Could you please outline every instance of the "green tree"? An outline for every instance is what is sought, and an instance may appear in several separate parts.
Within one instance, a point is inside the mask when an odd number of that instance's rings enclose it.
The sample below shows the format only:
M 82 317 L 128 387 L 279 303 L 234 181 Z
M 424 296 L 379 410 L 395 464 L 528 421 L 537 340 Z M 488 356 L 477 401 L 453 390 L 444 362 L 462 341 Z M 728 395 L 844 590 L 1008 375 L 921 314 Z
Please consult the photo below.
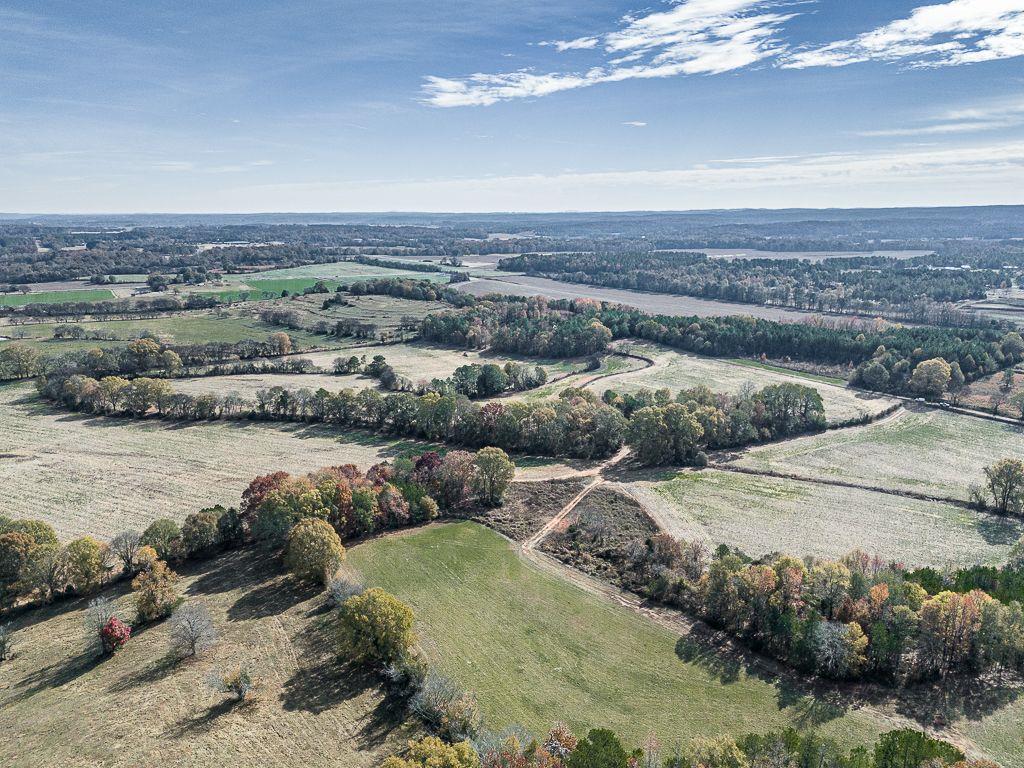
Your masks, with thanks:
M 902 729 L 887 732 L 880 737 L 875 747 L 874 756 L 874 768 L 904 768 L 920 766 L 930 760 L 938 760 L 942 764 L 953 764 L 963 760 L 964 756 L 961 751 L 949 743 L 931 738 L 922 732 L 909 729 Z
M 331 579 L 344 558 L 345 550 L 338 535 L 331 525 L 325 521 L 308 517 L 296 524 L 289 535 L 285 561 L 286 566 L 299 580 L 321 580 L 325 585 Z
M 179 551 L 181 536 L 181 529 L 175 521 L 167 518 L 160 518 L 151 523 L 142 534 L 140 541 L 141 546 L 149 546 L 153 548 L 161 559 L 166 560 L 175 558 Z
M 89 594 L 101 585 L 105 573 L 104 562 L 105 547 L 92 537 L 85 536 L 71 541 L 66 548 L 68 572 L 68 580 L 79 594 Z
M 1024 461 L 1007 458 L 999 461 L 985 469 L 986 480 L 993 499 L 995 510 L 1002 514 L 1020 514 L 1024 505 Z
M 210 554 L 220 545 L 220 530 L 218 525 L 220 517 L 225 511 L 221 506 L 189 514 L 186 518 L 181 528 L 181 538 L 184 549 L 189 557 L 196 557 Z
M 474 481 L 477 491 L 482 499 L 487 503 L 493 506 L 500 505 L 507 489 L 515 474 L 515 466 L 503 449 L 493 447 L 485 447 L 478 451 L 474 459 L 476 470 Z
M 480 762 L 476 752 L 466 740 L 455 744 L 448 744 L 434 736 L 429 736 L 417 741 L 409 741 L 404 756 L 391 756 L 382 763 L 381 768 L 479 768 Z
M 135 593 L 137 614 L 140 622 L 152 621 L 169 615 L 173 609 L 178 598 L 176 584 L 178 580 L 178 575 L 161 560 L 157 560 L 147 569 L 138 574 L 132 581 L 131 585 Z
M 625 750 L 615 733 L 607 729 L 591 729 L 586 736 L 580 740 L 566 762 L 566 768 L 628 768 L 630 756 Z
M 938 398 L 948 387 L 952 378 L 952 372 L 950 364 L 944 358 L 935 358 L 923 361 L 915 367 L 910 380 L 910 386 L 912 390 L 930 399 Z
M 339 609 L 338 636 L 339 650 L 343 656 L 359 661 L 372 664 L 385 665 L 395 662 L 408 654 L 416 641 L 416 636 L 413 631 L 414 616 L 411 608 L 389 593 L 379 588 L 373 588 L 347 599 Z

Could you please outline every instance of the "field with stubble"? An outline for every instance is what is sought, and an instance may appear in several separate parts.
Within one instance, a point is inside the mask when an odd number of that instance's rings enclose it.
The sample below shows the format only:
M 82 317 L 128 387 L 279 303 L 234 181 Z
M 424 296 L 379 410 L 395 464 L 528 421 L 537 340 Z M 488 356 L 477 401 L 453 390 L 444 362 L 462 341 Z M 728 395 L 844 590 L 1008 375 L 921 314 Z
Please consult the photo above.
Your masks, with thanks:
M 386 699 L 372 674 L 342 664 L 335 652 L 325 595 L 319 588 L 298 585 L 257 549 L 230 553 L 183 570 L 179 589 L 186 600 L 206 605 L 220 636 L 218 644 L 203 657 L 178 662 L 169 655 L 169 624 L 165 622 L 139 629 L 120 653 L 99 661 L 88 649 L 84 626 L 86 599 L 77 599 L 28 613 L 11 621 L 16 640 L 12 656 L 0 668 L 0 763 L 7 768 L 74 766 L 194 768 L 216 765 L 254 765 L 291 768 L 300 754 L 302 766 L 371 768 L 417 733 L 415 724 L 406 720 L 404 708 Z M 228 669 L 248 662 L 259 679 L 254 700 L 235 705 L 205 684 L 210 672 Z M 134 601 L 125 584 L 106 589 L 124 619 L 134 620 Z

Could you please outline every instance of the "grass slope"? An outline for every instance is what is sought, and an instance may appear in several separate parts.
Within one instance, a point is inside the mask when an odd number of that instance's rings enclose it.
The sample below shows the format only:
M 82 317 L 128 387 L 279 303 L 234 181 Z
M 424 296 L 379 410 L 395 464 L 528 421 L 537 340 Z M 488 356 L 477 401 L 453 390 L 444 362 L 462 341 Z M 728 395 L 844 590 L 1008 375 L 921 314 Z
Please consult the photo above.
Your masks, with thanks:
M 712 470 L 680 473 L 667 481 L 631 483 L 627 485 L 657 517 L 661 526 L 677 537 L 703 539 L 714 545 L 725 542 L 757 557 L 774 551 L 837 558 L 856 548 L 914 566 L 927 565 L 937 566 L 1003 562 L 1010 547 L 1024 532 L 1021 522 L 980 514 L 953 505 L 915 500 L 871 491 Z
M 0 306 L 14 307 L 37 303 L 38 304 L 46 304 L 68 302 L 88 302 L 108 300 L 115 298 L 114 293 L 107 289 L 77 289 L 62 291 L 42 291 L 25 294 L 0 294 Z
M 933 409 L 918 408 L 902 413 L 896 418 L 865 427 L 824 433 L 748 450 L 737 462 L 742 466 L 800 474 L 807 476 L 839 479 L 880 487 L 908 490 L 966 500 L 970 484 L 984 484 L 983 469 L 1002 457 L 1024 457 L 1024 428 Z
M 563 719 L 579 730 L 592 726 L 610 726 L 635 743 L 653 729 L 666 745 L 701 733 L 741 733 L 791 725 L 820 726 L 822 732 L 851 745 L 871 742 L 888 725 L 866 710 L 850 710 L 751 675 L 720 660 L 700 655 L 693 661 L 682 661 L 677 654 L 677 635 L 524 563 L 500 536 L 474 523 L 459 523 L 381 538 L 350 549 L 349 562 L 369 584 L 382 586 L 414 605 L 423 650 L 464 686 L 475 691 L 491 727 L 520 723 L 538 732 Z
M 266 556 L 253 552 L 231 553 L 186 572 L 180 586 L 187 599 L 206 604 L 220 633 L 220 642 L 208 656 L 177 663 L 167 657 L 169 626 L 165 623 L 144 628 L 115 656 L 97 663 L 85 650 L 83 599 L 27 613 L 14 621 L 15 655 L 0 666 L 0 764 L 7 768 L 177 766 L 247 765 L 369 768 L 400 746 L 413 729 L 400 710 L 384 699 L 372 677 L 341 666 L 335 656 L 322 594 L 316 589 L 302 588 L 267 565 Z M 260 681 L 256 702 L 232 707 L 204 684 L 208 673 L 250 661 Z M 126 619 L 134 616 L 133 600 L 123 586 L 108 590 Z

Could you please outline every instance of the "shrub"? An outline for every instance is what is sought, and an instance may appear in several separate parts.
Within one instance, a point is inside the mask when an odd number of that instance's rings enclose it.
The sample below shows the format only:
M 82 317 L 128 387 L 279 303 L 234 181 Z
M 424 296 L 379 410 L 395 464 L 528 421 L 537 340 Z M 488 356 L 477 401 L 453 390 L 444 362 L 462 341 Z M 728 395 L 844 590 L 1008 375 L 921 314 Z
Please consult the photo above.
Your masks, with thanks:
M 298 522 L 290 533 L 285 558 L 286 567 L 300 580 L 320 580 L 326 585 L 335 573 L 344 557 L 344 548 L 338 535 L 331 525 L 323 520 L 308 518 Z
M 409 741 L 404 757 L 391 756 L 381 764 L 381 768 L 479 768 L 480 762 L 476 752 L 468 742 L 463 741 L 456 744 L 448 744 L 435 736 L 428 736 L 419 741 Z
M 116 653 L 119 649 L 125 645 L 130 638 L 131 634 L 131 627 L 115 616 L 110 618 L 106 624 L 100 629 L 100 636 L 104 652 L 108 654 Z
M 207 556 L 213 553 L 220 543 L 219 517 L 224 512 L 223 508 L 212 508 L 189 514 L 186 518 L 181 528 L 181 539 L 185 554 L 189 557 Z
M 136 594 L 136 607 L 139 622 L 153 621 L 170 614 L 178 597 L 175 585 L 178 579 L 178 575 L 161 560 L 156 560 L 149 569 L 138 574 L 132 581 L 132 587 Z
M 74 540 L 68 544 L 66 550 L 68 573 L 68 580 L 79 594 L 89 594 L 95 590 L 101 585 L 105 571 L 104 566 L 104 547 L 96 540 L 88 536 Z
M 13 634 L 8 623 L 0 626 L 0 662 L 10 657 L 12 649 Z
M 244 701 L 257 686 L 258 682 L 249 665 L 243 664 L 225 671 L 212 671 L 207 681 L 209 686 L 214 690 L 220 693 L 230 694 L 237 701 Z
M 612 731 L 605 729 L 591 729 L 585 738 L 581 739 L 565 764 L 567 768 L 627 768 L 629 757 L 618 738 Z
M 463 691 L 454 681 L 435 670 L 429 670 L 422 684 L 410 701 L 409 709 L 436 731 L 441 737 L 451 741 L 456 741 L 475 737 L 479 731 L 482 720 L 475 696 L 471 693 Z
M 439 515 L 439 506 L 435 500 L 429 496 L 423 496 L 418 502 L 419 519 L 426 522 L 436 519 Z
M 372 664 L 385 665 L 392 663 L 408 654 L 417 639 L 412 629 L 414 619 L 412 609 L 392 595 L 379 588 L 373 588 L 346 600 L 339 609 L 338 640 L 340 652 L 354 660 Z
M 428 673 L 427 664 L 418 656 L 408 655 L 389 665 L 384 670 L 388 683 L 388 687 L 391 694 L 406 700 L 417 694 L 421 689 Z
M 187 604 L 179 607 L 172 615 L 170 633 L 172 650 L 182 656 L 194 656 L 211 648 L 217 642 L 217 633 L 208 611 L 203 604 Z
M 327 588 L 329 598 L 335 606 L 340 607 L 351 597 L 359 595 L 366 591 L 365 586 L 360 583 L 345 577 L 340 576 L 331 580 Z
M 148 526 L 141 536 L 140 543 L 146 546 L 151 546 L 156 552 L 159 558 L 163 560 L 171 560 L 178 556 L 180 549 L 181 530 L 176 522 L 166 518 L 162 518 L 155 521 Z

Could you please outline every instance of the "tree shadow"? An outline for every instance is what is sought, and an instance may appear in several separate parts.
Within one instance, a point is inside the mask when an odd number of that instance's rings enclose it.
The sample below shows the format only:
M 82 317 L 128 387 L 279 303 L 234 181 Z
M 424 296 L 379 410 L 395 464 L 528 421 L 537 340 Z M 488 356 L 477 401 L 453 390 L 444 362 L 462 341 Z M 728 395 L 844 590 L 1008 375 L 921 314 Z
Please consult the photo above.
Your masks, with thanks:
M 730 684 L 738 681 L 743 666 L 740 659 L 734 657 L 689 636 L 681 636 L 677 642 L 675 648 L 675 653 L 680 660 L 697 666 L 713 675 L 723 684 Z
M 228 609 L 227 615 L 229 620 L 236 621 L 264 618 L 278 615 L 298 604 L 306 601 L 316 596 L 323 589 L 316 584 L 300 583 L 286 577 L 278 577 L 259 586 L 245 593 Z
M 98 654 L 95 650 L 89 649 L 67 660 L 62 660 L 40 668 L 27 675 L 14 687 L 16 692 L 7 699 L 8 704 L 27 700 L 47 689 L 59 688 L 72 682 L 100 665 L 110 657 Z
M 169 738 L 176 739 L 192 737 L 212 731 L 219 719 L 226 714 L 234 710 L 245 711 L 254 711 L 257 701 L 251 698 L 240 702 L 231 697 L 211 706 L 203 712 L 199 714 L 182 718 L 167 729 L 166 734 Z
M 266 551 L 256 547 L 248 547 L 225 553 L 211 559 L 197 562 L 181 569 L 182 574 L 197 573 L 201 574 L 188 588 L 187 593 L 191 595 L 207 595 L 227 592 L 245 587 L 250 584 L 279 576 L 279 572 L 272 564 L 272 559 L 267 556 Z M 264 578 L 257 578 L 260 573 Z
M 976 513 L 974 527 L 985 542 L 991 545 L 1011 545 L 1017 542 L 1024 533 L 1024 525 L 1019 521 L 984 513 Z
M 169 675 L 181 661 L 173 653 L 168 653 L 147 666 L 137 670 L 112 683 L 108 689 L 111 693 L 123 693 L 144 686 L 156 683 Z

